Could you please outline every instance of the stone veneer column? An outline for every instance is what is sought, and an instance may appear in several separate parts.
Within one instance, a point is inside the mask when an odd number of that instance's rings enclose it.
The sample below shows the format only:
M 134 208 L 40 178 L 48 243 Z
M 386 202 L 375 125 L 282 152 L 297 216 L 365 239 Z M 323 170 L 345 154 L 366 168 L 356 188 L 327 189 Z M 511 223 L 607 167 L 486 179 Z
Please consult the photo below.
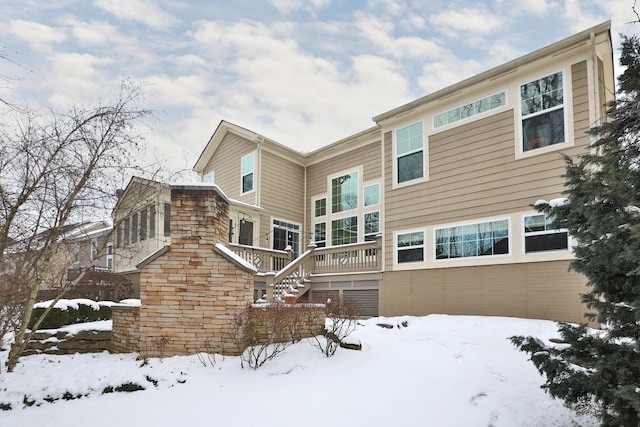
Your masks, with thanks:
M 213 248 L 218 242 L 228 246 L 229 202 L 225 195 L 215 186 L 186 185 L 171 187 L 171 246 L 162 250 L 139 265 L 141 305 L 140 312 L 140 352 L 142 357 L 162 357 L 192 354 L 199 352 L 213 352 L 225 354 L 239 354 L 234 342 L 234 322 L 236 314 L 252 302 L 253 290 L 253 272 L 215 252 Z

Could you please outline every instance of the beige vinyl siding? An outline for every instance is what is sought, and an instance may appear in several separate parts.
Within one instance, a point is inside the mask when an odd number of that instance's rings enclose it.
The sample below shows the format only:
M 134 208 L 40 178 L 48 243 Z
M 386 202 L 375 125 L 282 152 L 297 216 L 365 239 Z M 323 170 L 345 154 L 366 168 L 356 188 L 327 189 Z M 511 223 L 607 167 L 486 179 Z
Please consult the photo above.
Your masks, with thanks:
M 328 199 L 326 203 L 330 203 L 329 189 L 327 187 L 327 181 L 328 177 L 336 175 L 337 173 L 348 172 L 355 169 L 360 166 L 363 166 L 362 183 L 381 180 L 382 173 L 380 141 L 379 140 L 370 143 L 358 148 L 317 163 L 314 163 L 307 167 L 307 200 L 305 201 L 307 208 L 309 221 L 306 226 L 307 230 L 313 230 L 313 213 L 310 208 L 312 200 L 317 196 L 325 193 Z M 362 200 L 358 203 L 362 206 Z
M 385 156 L 387 165 L 385 183 L 386 188 L 385 213 L 386 246 L 385 265 L 389 270 L 393 260 L 392 232 L 430 225 L 440 225 L 455 222 L 497 216 L 513 212 L 527 210 L 536 200 L 560 197 L 564 187 L 563 174 L 566 167 L 560 153 L 573 156 L 584 153 L 590 139 L 585 132 L 588 128 L 588 108 L 586 62 L 582 62 L 572 67 L 571 79 L 575 146 L 568 146 L 560 151 L 554 151 L 528 156 L 516 160 L 517 135 L 514 126 L 519 124 L 517 113 L 512 109 L 428 136 L 429 164 L 429 181 L 400 188 L 392 189 L 392 132 L 385 133 Z
M 509 316 L 580 322 L 585 322 L 583 315 L 588 309 L 580 302 L 580 294 L 586 292 L 585 278 L 577 273 L 568 271 L 568 261 L 557 261 L 553 262 L 467 267 L 414 271 L 386 272 L 380 292 L 380 314 L 384 316 L 437 314 L 437 313 L 492 316 Z
M 229 197 L 250 204 L 257 204 L 255 192 L 248 193 L 247 195 L 241 195 L 241 161 L 242 157 L 256 150 L 257 145 L 254 143 L 229 131 L 224 137 L 211 159 L 204 170 L 205 174 L 213 170 L 215 174 L 215 182 L 223 191 Z M 258 169 L 257 161 L 254 172 L 254 191 L 259 182 Z
M 307 167 L 308 195 L 312 197 L 318 194 L 327 192 L 327 177 L 340 172 L 348 171 L 361 165 L 364 167 L 363 174 L 364 182 L 375 180 L 380 178 L 381 174 L 380 149 L 380 141 L 376 141 L 351 151 L 343 153 L 329 159 L 316 163 L 314 163 Z M 311 157 L 310 162 L 314 162 Z
M 264 208 L 266 212 L 262 215 L 260 235 L 265 236 L 271 232 L 272 218 L 276 218 L 290 222 L 298 223 L 302 228 L 304 221 L 304 208 L 303 204 L 304 194 L 304 167 L 263 149 L 261 153 L 260 188 L 260 206 Z M 266 245 L 272 244 L 271 239 L 267 242 L 262 238 L 259 244 Z M 303 237 L 301 244 L 303 249 L 306 243 Z M 301 236 L 303 236 L 301 228 Z

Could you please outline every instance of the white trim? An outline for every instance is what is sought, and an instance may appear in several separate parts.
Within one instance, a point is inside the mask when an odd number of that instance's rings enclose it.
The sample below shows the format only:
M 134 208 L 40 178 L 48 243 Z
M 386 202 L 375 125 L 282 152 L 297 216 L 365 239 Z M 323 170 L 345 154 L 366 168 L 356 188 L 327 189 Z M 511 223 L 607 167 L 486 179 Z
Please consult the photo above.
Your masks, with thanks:
M 507 109 L 509 104 L 508 89 L 506 88 L 495 92 L 483 97 L 477 98 L 471 101 L 454 106 L 443 111 L 434 113 L 431 122 L 433 132 L 440 131 L 470 122 L 474 120 L 477 120 L 490 115 L 501 111 Z M 504 93 L 505 101 L 503 105 L 493 108 L 491 108 L 480 113 L 473 114 L 464 118 L 439 126 L 436 126 L 436 116 L 447 113 L 460 108 L 466 105 L 473 104 L 479 101 L 492 97 Z
M 395 231 L 393 233 L 393 270 L 406 270 L 415 269 L 416 266 L 422 266 L 426 265 L 427 261 L 427 249 L 428 245 L 427 232 L 427 227 L 420 227 L 422 228 L 407 229 Z M 423 233 L 423 259 L 424 260 L 420 261 L 401 263 L 398 262 L 398 248 L 397 241 L 398 235 L 402 235 L 406 234 L 417 233 L 418 232 Z
M 256 151 L 254 151 L 242 157 L 241 156 L 240 175 L 240 195 L 246 195 L 255 192 L 257 183 L 256 174 Z M 244 174 L 243 169 L 244 160 L 250 156 L 253 156 L 253 162 L 251 174 L 252 174 L 252 186 L 251 190 L 245 192 L 243 184 L 245 175 L 246 176 L 250 174 Z
M 362 188 L 362 203 L 363 209 L 369 209 L 373 208 L 378 209 L 381 203 L 381 183 L 378 181 L 370 181 L 372 182 L 363 183 Z M 377 185 L 378 187 L 378 199 L 377 203 L 369 205 L 365 205 L 366 197 L 365 190 L 368 186 L 369 187 L 370 187 Z
M 526 257 L 537 256 L 541 254 L 551 254 L 556 253 L 563 254 L 571 251 L 571 237 L 567 229 L 565 228 L 527 233 L 525 229 L 526 219 L 528 217 L 542 215 L 546 215 L 543 213 L 534 212 L 530 213 L 521 214 L 521 225 L 520 230 L 521 242 L 521 254 Z M 562 249 L 548 250 L 544 251 L 526 252 L 526 236 L 533 236 L 551 234 L 555 234 L 557 233 L 567 233 L 567 249 Z
M 571 86 L 568 81 L 571 76 L 570 68 L 564 67 L 553 71 L 539 73 L 531 77 L 516 84 L 518 94 L 516 102 L 517 102 L 515 122 L 515 156 L 516 160 L 551 152 L 562 150 L 575 145 L 574 137 L 572 132 L 573 128 L 570 112 L 572 113 L 572 97 Z M 523 119 L 537 116 L 561 109 L 563 109 L 564 142 L 533 149 L 526 151 L 523 150 Z M 521 87 L 526 84 L 558 73 L 562 73 L 562 82 L 563 102 L 562 106 L 555 106 L 542 111 L 533 113 L 525 117 L 522 114 L 522 110 Z
M 431 262 L 432 260 L 434 264 L 445 263 L 468 262 L 469 260 L 488 259 L 493 259 L 511 257 L 513 252 L 512 250 L 513 240 L 512 220 L 511 216 L 500 216 L 492 218 L 479 219 L 443 225 L 434 226 L 432 230 L 432 236 L 433 242 L 432 249 L 433 249 Z M 436 231 L 445 229 L 470 225 L 475 225 L 501 221 L 507 220 L 508 242 L 507 254 L 501 254 L 478 256 L 473 256 L 444 259 L 436 259 Z
M 392 168 L 393 174 L 392 189 L 400 188 L 428 181 L 429 179 L 428 175 L 429 171 L 428 164 L 429 164 L 428 143 L 428 138 L 424 119 L 420 119 L 404 125 L 396 127 L 392 129 L 392 153 L 393 163 Z M 398 179 L 398 168 L 397 139 L 397 131 L 414 125 L 421 122 L 422 128 L 422 144 L 423 162 L 422 169 L 423 177 L 405 181 L 399 184 Z M 403 156 L 419 152 L 421 150 L 414 150 L 408 153 L 403 153 Z

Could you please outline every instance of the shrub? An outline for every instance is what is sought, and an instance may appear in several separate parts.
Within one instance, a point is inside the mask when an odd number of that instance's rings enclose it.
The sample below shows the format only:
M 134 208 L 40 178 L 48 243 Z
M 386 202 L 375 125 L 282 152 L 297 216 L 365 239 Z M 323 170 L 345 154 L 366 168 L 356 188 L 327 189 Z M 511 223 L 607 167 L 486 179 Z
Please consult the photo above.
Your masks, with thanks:
M 334 355 L 338 347 L 343 347 L 348 346 L 342 341 L 355 330 L 358 318 L 361 316 L 361 309 L 358 303 L 348 298 L 339 298 L 327 301 L 326 306 L 326 310 L 327 324 L 323 335 L 317 335 L 312 338 L 312 345 L 320 350 L 326 357 L 330 357 Z
M 62 326 L 78 323 L 89 322 L 100 320 L 107 320 L 111 319 L 111 307 L 106 305 L 100 305 L 97 311 L 94 305 L 77 301 L 77 309 L 72 305 L 68 305 L 64 308 L 52 308 L 38 328 L 41 329 L 56 329 Z M 34 307 L 28 327 L 31 329 L 35 322 L 47 308 L 42 303 L 43 307 Z

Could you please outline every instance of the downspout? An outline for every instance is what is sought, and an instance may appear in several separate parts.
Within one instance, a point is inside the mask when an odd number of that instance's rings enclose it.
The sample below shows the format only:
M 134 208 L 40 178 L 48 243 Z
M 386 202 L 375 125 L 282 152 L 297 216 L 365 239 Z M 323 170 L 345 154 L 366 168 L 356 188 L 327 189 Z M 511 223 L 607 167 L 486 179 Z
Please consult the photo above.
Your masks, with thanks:
M 593 117 L 592 123 L 595 125 L 601 125 L 601 110 L 603 106 L 599 105 L 600 95 L 598 68 L 598 60 L 596 48 L 595 33 L 592 31 L 590 34 L 591 47 L 592 59 L 592 73 L 594 82 L 592 91 L 593 101 L 594 106 L 593 110 L 595 117 Z
M 262 167 L 262 143 L 265 139 L 261 136 L 257 136 L 255 140 L 257 144 L 257 173 L 256 175 L 258 179 L 256 179 L 256 205 L 260 207 L 262 206 L 261 201 L 261 193 L 262 173 L 261 175 Z M 259 239 L 262 239 L 263 234 L 261 230 L 262 224 L 262 219 L 260 214 L 260 221 L 258 229 Z M 262 247 L 262 241 L 258 240 L 257 247 Z M 256 245 L 253 242 L 252 245 Z
M 305 247 L 312 241 L 311 237 L 306 237 L 307 236 L 311 236 L 310 232 L 311 231 L 307 232 L 307 223 L 313 222 L 307 220 L 307 203 L 308 205 L 307 196 L 307 166 L 305 163 L 304 167 L 303 190 L 303 219 L 304 217 L 303 226 L 303 236 L 305 236 L 305 240 L 303 247 Z M 312 239 L 315 240 L 315 235 Z

